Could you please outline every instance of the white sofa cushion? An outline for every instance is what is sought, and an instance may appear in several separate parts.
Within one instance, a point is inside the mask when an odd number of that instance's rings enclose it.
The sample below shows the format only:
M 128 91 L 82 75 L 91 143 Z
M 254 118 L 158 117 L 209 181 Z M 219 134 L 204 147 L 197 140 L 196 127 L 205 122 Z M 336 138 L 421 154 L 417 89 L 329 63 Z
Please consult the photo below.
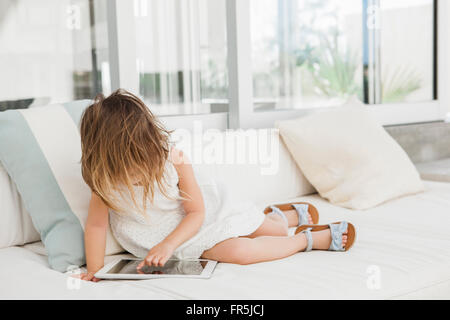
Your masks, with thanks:
M 316 206 L 320 213 L 321 224 L 345 219 L 352 222 L 357 229 L 356 242 L 350 251 L 343 253 L 324 251 L 301 252 L 284 259 L 244 266 L 225 263 L 218 264 L 211 278 L 205 281 L 186 279 L 157 279 L 146 281 L 102 281 L 98 283 L 82 282 L 78 290 L 67 290 L 66 281 L 72 287 L 77 284 L 69 281 L 67 276 L 50 270 L 45 258 L 26 249 L 17 247 L 0 249 L 0 299 L 73 299 L 79 297 L 85 298 L 116 299 L 124 298 L 131 299 L 151 298 L 174 299 L 288 299 L 304 300 L 313 299 L 448 299 L 450 295 L 450 234 L 448 230 L 450 219 L 448 212 L 450 205 L 450 183 L 425 182 L 425 192 L 416 195 L 403 197 L 362 212 L 338 207 L 316 195 L 289 199 L 284 197 L 276 200 L 280 203 L 291 201 L 306 201 Z M 105 263 L 122 256 L 105 256 Z M 294 233 L 295 228 L 289 230 Z
M 31 219 L 27 211 L 26 211 L 22 200 L 13 181 L 12 181 L 3 167 L 0 162 L 0 244 L 0 248 L 24 244 L 37 241 L 40 239 L 40 235 L 33 226 Z
M 423 191 L 423 185 L 417 171 L 405 152 L 383 128 L 373 118 L 363 106 L 346 106 L 327 111 L 317 113 L 297 119 L 277 122 L 278 127 L 285 142 L 300 168 L 307 178 L 320 194 L 334 204 L 351 209 L 365 209 L 373 207 L 394 198 Z
M 311 194 L 316 192 L 312 185 L 308 182 L 301 172 L 281 139 L 277 129 L 262 129 L 256 130 L 250 129 L 248 130 L 229 130 L 225 131 L 213 130 L 195 134 L 182 130 L 176 130 L 173 134 L 173 139 L 176 143 L 177 148 L 183 150 L 191 160 L 199 182 L 212 180 L 227 187 L 229 193 L 236 201 L 247 200 L 257 203 L 264 201 L 273 201 L 288 197 L 296 197 Z

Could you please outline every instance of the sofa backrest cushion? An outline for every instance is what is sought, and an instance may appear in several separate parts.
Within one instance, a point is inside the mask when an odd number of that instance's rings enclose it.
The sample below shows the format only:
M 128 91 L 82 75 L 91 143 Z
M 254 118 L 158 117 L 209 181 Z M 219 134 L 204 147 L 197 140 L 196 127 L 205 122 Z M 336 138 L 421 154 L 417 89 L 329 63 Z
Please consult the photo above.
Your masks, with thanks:
M 17 190 L 16 186 L 0 163 L 0 248 L 4 248 L 18 245 L 22 245 L 40 240 L 40 236 L 34 227 L 29 214 L 26 210 L 22 199 Z
M 250 129 L 246 130 L 238 130 L 216 131 L 212 130 L 192 135 L 187 132 L 180 133 L 181 129 L 173 133 L 174 140 L 179 140 L 176 146 L 185 152 L 191 160 L 198 180 L 212 179 L 217 183 L 228 187 L 230 195 L 237 201 L 244 200 L 251 200 L 257 204 L 264 203 L 311 194 L 316 192 L 300 170 L 281 139 L 277 129 L 261 129 L 257 130 Z M 183 134 L 187 134 L 187 139 Z

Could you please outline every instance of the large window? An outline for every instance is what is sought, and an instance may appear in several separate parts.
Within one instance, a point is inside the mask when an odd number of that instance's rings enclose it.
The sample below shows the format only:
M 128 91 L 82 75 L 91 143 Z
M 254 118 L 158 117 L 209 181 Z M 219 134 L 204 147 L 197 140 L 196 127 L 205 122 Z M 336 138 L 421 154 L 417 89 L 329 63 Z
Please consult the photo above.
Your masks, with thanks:
M 434 1 L 427 0 L 251 0 L 251 27 L 254 109 L 260 111 L 275 109 L 313 108 L 340 105 L 352 97 L 371 104 L 412 101 L 433 101 L 434 58 Z
M 380 41 L 381 79 L 381 103 L 400 102 L 429 101 L 434 99 L 434 28 L 435 24 L 434 17 L 434 0 L 381 0 L 380 5 L 380 20 L 381 37 Z
M 438 4 L 443 13 L 450 10 L 447 0 L 38 0 L 0 0 L 0 110 L 94 97 L 99 91 L 107 94 L 120 87 L 138 94 L 156 114 L 170 118 L 197 119 L 203 116 L 210 124 L 221 123 L 222 127 L 252 127 L 273 126 L 275 120 L 298 116 L 319 108 L 340 106 L 356 98 L 381 114 L 384 123 L 400 123 L 441 119 L 438 85 L 447 72 L 441 71 L 438 79 L 437 51 L 450 47 L 447 43 L 437 46 L 438 39 L 445 41 L 445 24 L 437 22 Z M 414 109 L 414 117 L 405 117 Z
M 353 95 L 362 96 L 362 0 L 347 0 L 343 1 L 325 0 L 251 0 L 251 30 L 254 104 L 255 110 L 322 107 L 340 105 Z
M 0 0 L 0 109 L 18 108 L 93 97 L 97 93 L 102 91 L 102 83 L 109 87 L 109 79 L 103 76 L 102 69 L 108 71 L 108 48 L 106 24 L 104 13 L 105 1 L 72 0 Z
M 214 107 L 226 101 L 228 95 L 226 29 L 225 0 L 134 0 L 137 64 L 139 79 L 139 92 L 156 113 L 161 115 L 176 114 L 207 113 L 214 111 Z

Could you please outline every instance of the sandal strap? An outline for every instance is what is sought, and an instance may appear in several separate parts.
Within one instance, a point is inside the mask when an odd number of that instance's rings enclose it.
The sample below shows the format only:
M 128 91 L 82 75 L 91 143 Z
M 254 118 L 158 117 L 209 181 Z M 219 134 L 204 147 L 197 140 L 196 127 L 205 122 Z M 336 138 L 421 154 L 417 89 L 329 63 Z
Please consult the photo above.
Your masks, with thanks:
M 309 204 L 292 204 L 292 206 L 296 211 L 298 215 L 298 222 L 299 220 L 298 226 L 304 225 L 305 224 L 309 224 L 308 215 Z
M 271 214 L 276 214 L 282 217 L 286 224 L 288 224 L 288 222 L 287 218 L 283 212 L 282 210 L 281 210 L 277 207 L 272 205 L 272 206 L 269 207 L 272 209 L 272 212 L 268 214 L 270 215 Z
M 304 252 L 308 252 L 312 250 L 313 244 L 313 240 L 311 232 L 312 228 L 308 228 L 300 232 L 305 234 L 307 241 L 307 246 L 304 251 Z
M 342 221 L 341 223 L 337 224 L 330 224 L 329 226 L 330 228 L 332 241 L 328 250 L 333 251 L 345 251 L 345 249 L 342 245 L 342 237 L 343 233 L 347 230 L 348 226 L 348 225 L 347 221 Z

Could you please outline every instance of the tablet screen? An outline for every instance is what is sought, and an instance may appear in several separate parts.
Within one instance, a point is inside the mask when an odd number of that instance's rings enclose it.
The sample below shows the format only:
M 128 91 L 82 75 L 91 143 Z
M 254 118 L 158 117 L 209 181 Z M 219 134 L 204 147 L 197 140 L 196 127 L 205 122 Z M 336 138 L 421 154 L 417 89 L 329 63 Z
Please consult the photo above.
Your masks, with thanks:
M 206 267 L 207 261 L 197 261 L 181 260 L 169 259 L 163 267 L 155 266 L 145 266 L 138 271 L 137 267 L 142 260 L 122 259 L 110 269 L 107 273 L 110 274 L 166 274 L 189 275 L 200 275 L 205 267 Z

